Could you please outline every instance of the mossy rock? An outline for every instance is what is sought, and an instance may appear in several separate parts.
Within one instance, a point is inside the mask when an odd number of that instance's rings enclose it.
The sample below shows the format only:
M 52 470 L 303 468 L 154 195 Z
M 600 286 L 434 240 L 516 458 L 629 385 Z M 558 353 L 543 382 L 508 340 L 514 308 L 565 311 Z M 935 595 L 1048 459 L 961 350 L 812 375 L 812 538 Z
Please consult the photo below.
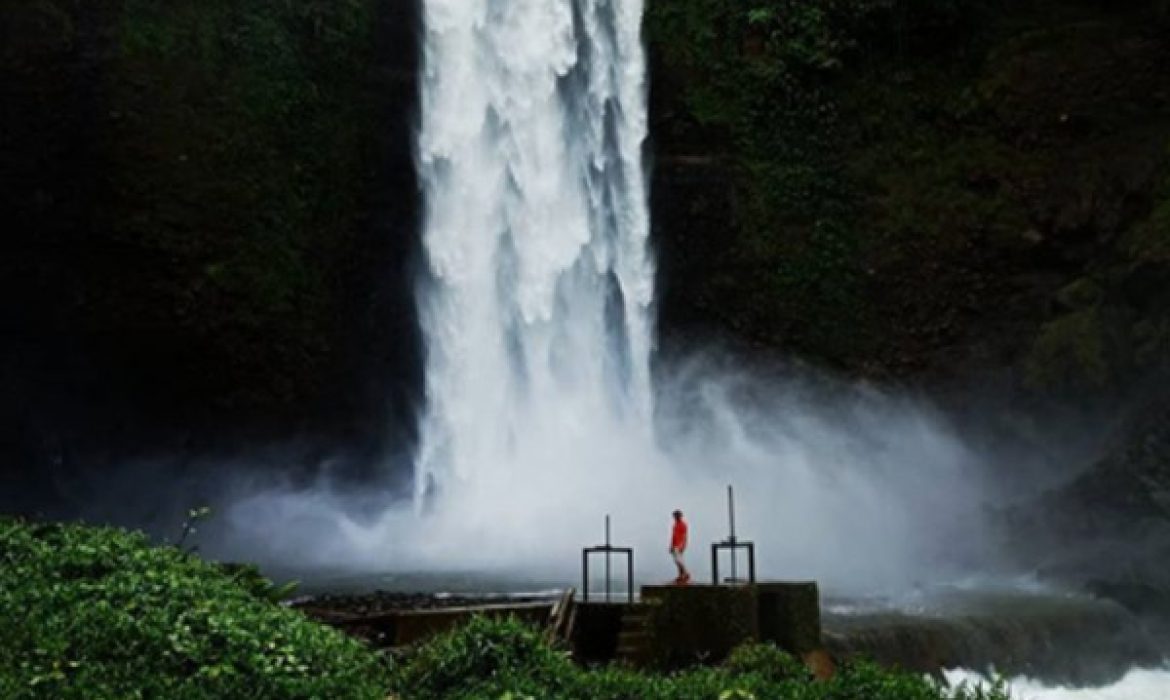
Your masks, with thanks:
M 1044 326 L 1034 344 L 1027 362 L 1027 382 L 1034 387 L 1102 386 L 1108 383 L 1112 375 L 1112 365 L 1109 350 L 1108 334 L 1102 310 L 1096 307 L 1065 314 Z
M 1091 308 L 1100 303 L 1103 298 L 1104 291 L 1098 281 L 1088 278 L 1080 278 L 1058 291 L 1055 299 L 1063 308 L 1071 310 Z

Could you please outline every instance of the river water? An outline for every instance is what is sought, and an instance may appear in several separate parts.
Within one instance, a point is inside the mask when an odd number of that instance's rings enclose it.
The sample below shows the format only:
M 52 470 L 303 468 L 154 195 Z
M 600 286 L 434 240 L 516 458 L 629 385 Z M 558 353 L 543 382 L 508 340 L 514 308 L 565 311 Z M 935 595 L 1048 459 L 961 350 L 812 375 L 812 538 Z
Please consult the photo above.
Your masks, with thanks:
M 1164 700 L 1170 696 L 1170 669 L 1164 668 L 1133 669 L 1118 681 L 1101 686 L 1077 687 L 1048 684 L 1023 677 L 1007 678 L 1014 700 Z M 987 677 L 964 670 L 954 670 L 945 674 L 950 683 L 989 684 Z

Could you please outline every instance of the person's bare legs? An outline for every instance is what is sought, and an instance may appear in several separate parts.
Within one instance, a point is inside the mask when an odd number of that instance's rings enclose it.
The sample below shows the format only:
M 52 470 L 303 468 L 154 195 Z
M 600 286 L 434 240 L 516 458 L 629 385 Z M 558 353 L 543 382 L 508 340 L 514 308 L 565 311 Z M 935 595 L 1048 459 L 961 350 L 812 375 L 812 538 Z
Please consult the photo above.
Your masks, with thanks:
M 678 575 L 676 579 L 676 583 L 685 583 L 690 581 L 690 575 L 683 560 L 683 552 L 676 548 L 672 548 L 671 553 L 678 570 Z

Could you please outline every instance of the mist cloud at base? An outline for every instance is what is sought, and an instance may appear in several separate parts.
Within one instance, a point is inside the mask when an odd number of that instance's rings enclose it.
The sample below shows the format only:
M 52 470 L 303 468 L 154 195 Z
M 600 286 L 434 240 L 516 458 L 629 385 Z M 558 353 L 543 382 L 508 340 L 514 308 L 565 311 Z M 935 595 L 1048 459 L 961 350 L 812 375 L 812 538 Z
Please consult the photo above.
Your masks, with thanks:
M 665 580 L 674 574 L 665 550 L 671 510 L 682 508 L 691 524 L 691 567 L 706 575 L 709 543 L 727 536 L 726 485 L 736 487 L 738 536 L 756 542 L 760 577 L 817 580 L 839 592 L 892 590 L 992 571 L 1000 564 L 989 541 L 987 510 L 1006 495 L 999 482 L 1010 458 L 1013 472 L 1043 471 L 1060 447 L 1050 444 L 1028 456 L 1019 445 L 1000 450 L 966 420 L 961 425 L 925 398 L 798 373 L 765 373 L 725 356 L 695 355 L 658 370 L 654 436 L 614 415 L 600 423 L 562 424 L 582 416 L 549 415 L 556 425 L 537 425 L 516 440 L 515 458 L 504 464 L 485 465 L 472 480 L 442 486 L 433 501 L 420 511 L 406 492 L 379 484 L 336 486 L 323 479 L 309 486 L 236 482 L 209 533 L 216 555 L 251 558 L 280 568 L 360 573 L 473 571 L 569 582 L 579 577 L 580 548 L 601 542 L 604 515 L 612 515 L 614 543 L 634 546 L 638 580 Z M 402 463 L 385 469 L 401 475 Z

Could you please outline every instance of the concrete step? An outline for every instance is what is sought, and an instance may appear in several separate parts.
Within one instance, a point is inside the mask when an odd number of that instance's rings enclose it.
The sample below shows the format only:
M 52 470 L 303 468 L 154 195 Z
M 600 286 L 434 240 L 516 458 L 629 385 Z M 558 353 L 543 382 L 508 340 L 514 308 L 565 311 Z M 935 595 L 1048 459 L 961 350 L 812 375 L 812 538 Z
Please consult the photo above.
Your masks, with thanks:
M 650 653 L 648 647 L 631 647 L 629 648 L 619 648 L 615 654 L 615 661 L 633 666 L 643 666 L 650 660 Z
M 649 642 L 651 638 L 647 635 L 621 635 L 618 640 L 617 645 L 619 648 L 627 646 L 635 646 L 639 647 L 646 646 Z
M 640 665 L 646 662 L 650 654 L 651 633 L 649 627 L 649 611 L 644 607 L 627 610 L 623 612 L 616 653 L 616 660 L 632 665 Z
M 574 643 L 574 652 L 583 660 L 602 663 L 614 661 L 641 667 L 650 661 L 656 648 L 652 624 L 654 612 L 654 606 L 641 603 L 629 604 L 582 603 L 578 605 L 577 628 L 580 632 Z

